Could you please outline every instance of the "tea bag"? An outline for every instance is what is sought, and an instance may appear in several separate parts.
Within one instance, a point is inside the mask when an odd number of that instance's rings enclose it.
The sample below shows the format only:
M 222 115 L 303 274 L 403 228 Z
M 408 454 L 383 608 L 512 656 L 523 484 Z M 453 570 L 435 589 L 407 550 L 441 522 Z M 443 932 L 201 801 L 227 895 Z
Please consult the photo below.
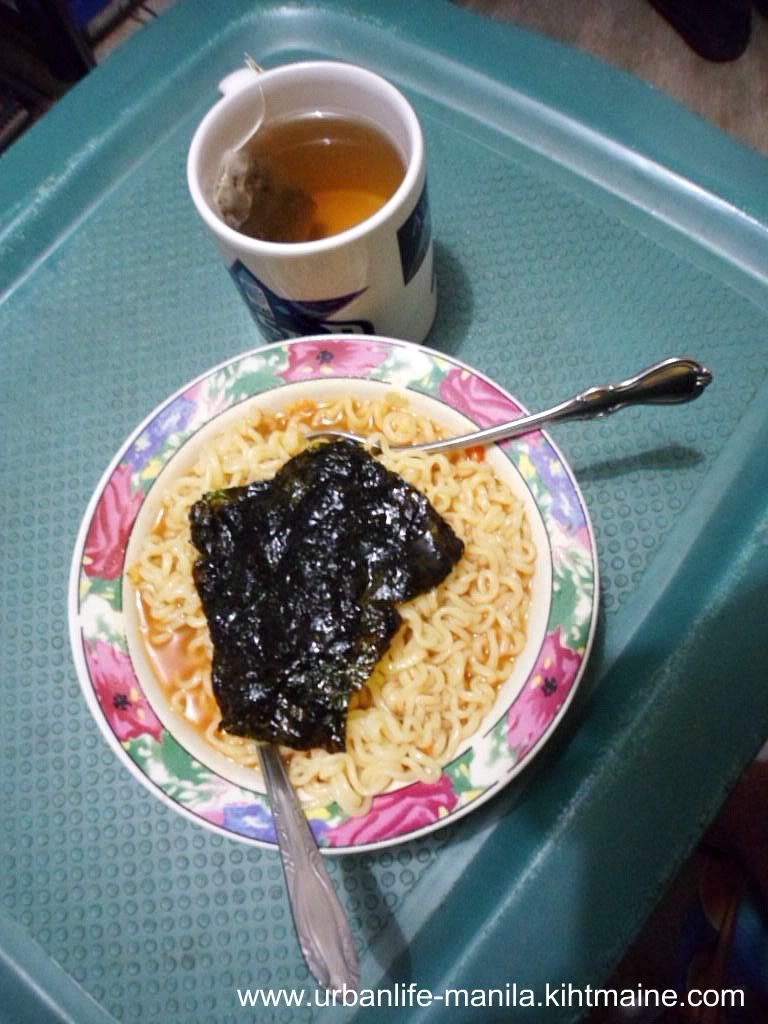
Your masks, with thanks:
M 240 232 L 256 239 L 279 242 L 302 242 L 310 238 L 316 206 L 311 197 L 301 190 L 279 182 L 270 168 L 267 160 L 254 154 L 246 148 L 227 151 L 222 158 L 213 196 L 217 210 L 227 225 Z
M 215 205 L 221 217 L 229 227 L 238 230 L 248 217 L 251 210 L 254 190 L 259 186 L 261 174 L 257 163 L 245 149 L 226 150 L 221 161 L 213 195 Z

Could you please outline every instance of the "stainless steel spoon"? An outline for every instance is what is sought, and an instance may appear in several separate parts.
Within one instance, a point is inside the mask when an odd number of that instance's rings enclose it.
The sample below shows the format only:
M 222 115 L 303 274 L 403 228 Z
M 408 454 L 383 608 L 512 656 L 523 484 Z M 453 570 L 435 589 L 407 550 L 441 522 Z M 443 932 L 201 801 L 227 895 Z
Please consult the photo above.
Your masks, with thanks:
M 546 424 L 573 419 L 586 419 L 603 417 L 631 405 L 642 404 L 676 404 L 688 402 L 698 397 L 713 380 L 713 373 L 695 359 L 672 357 L 653 364 L 632 377 L 618 383 L 592 387 L 567 400 L 540 412 L 525 415 L 504 423 L 446 439 L 403 445 L 392 445 L 391 450 L 417 450 L 427 452 L 445 452 L 453 449 L 485 445 L 519 436 Z M 351 433 L 328 429 L 307 434 L 309 438 L 345 438 L 365 443 L 365 439 Z
M 354 938 L 307 821 L 276 747 L 268 744 L 258 744 L 258 753 L 274 823 L 296 932 L 302 953 L 309 969 L 320 985 L 330 990 L 359 988 L 360 971 Z

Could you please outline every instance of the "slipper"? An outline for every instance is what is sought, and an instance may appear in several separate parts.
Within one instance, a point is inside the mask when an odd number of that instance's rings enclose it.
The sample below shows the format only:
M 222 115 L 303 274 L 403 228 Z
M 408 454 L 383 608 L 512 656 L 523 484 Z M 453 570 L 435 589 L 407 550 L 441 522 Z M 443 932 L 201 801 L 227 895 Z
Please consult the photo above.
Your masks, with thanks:
M 749 0 L 650 0 L 651 4 L 672 26 L 695 52 L 707 60 L 721 62 L 735 60 L 743 54 L 749 41 L 751 29 L 751 5 Z M 764 7 L 768 8 L 768 4 L 763 0 Z

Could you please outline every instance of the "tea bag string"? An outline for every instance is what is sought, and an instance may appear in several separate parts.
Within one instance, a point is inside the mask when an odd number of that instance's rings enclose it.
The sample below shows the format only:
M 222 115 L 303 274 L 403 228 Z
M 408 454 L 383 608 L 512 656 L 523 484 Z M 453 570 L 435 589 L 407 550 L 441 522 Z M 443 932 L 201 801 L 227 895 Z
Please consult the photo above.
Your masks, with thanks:
M 263 90 L 259 81 L 259 108 L 254 125 L 233 149 L 237 150 L 245 147 L 261 126 L 264 120 L 266 109 L 266 105 Z M 244 55 L 244 62 L 249 69 L 257 76 L 263 74 L 264 70 L 247 51 Z

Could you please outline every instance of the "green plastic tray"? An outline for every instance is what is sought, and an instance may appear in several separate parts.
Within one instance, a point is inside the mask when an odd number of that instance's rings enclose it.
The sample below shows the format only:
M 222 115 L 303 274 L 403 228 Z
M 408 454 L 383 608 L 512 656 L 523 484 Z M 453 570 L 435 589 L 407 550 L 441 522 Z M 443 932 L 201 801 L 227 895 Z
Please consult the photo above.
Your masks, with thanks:
M 438 320 L 427 343 L 456 355 L 499 381 L 532 408 L 596 382 L 619 378 L 666 354 L 692 354 L 712 367 L 716 383 L 690 408 L 630 410 L 603 424 L 567 424 L 551 431 L 578 475 L 593 518 L 600 556 L 602 617 L 590 669 L 567 719 L 544 753 L 514 786 L 452 828 L 388 851 L 328 861 L 361 947 L 364 987 L 484 988 L 601 984 L 768 731 L 765 620 L 768 575 L 766 354 L 768 350 L 768 163 L 646 86 L 577 52 L 434 0 L 297 3 L 184 0 L 133 39 L 71 92 L 0 161 L 0 336 L 3 343 L 0 643 L 3 811 L 0 835 L 0 1023 L 289 1021 L 368 1018 L 372 1010 L 312 1010 L 313 989 L 293 935 L 278 856 L 207 832 L 150 797 L 109 751 L 82 699 L 67 645 L 67 575 L 77 529 L 91 492 L 120 442 L 159 401 L 205 369 L 260 342 L 185 192 L 185 155 L 194 126 L 216 98 L 216 83 L 249 53 L 268 66 L 304 57 L 330 57 L 362 63 L 389 77 L 412 98 L 426 133 L 440 297 Z M 306 992 L 304 1008 L 243 1011 L 235 990 L 246 987 Z M 455 1010 L 452 1019 L 571 1021 L 578 1008 Z M 430 1006 L 378 1011 L 375 1020 L 440 1021 L 449 1011 L 437 1000 Z

